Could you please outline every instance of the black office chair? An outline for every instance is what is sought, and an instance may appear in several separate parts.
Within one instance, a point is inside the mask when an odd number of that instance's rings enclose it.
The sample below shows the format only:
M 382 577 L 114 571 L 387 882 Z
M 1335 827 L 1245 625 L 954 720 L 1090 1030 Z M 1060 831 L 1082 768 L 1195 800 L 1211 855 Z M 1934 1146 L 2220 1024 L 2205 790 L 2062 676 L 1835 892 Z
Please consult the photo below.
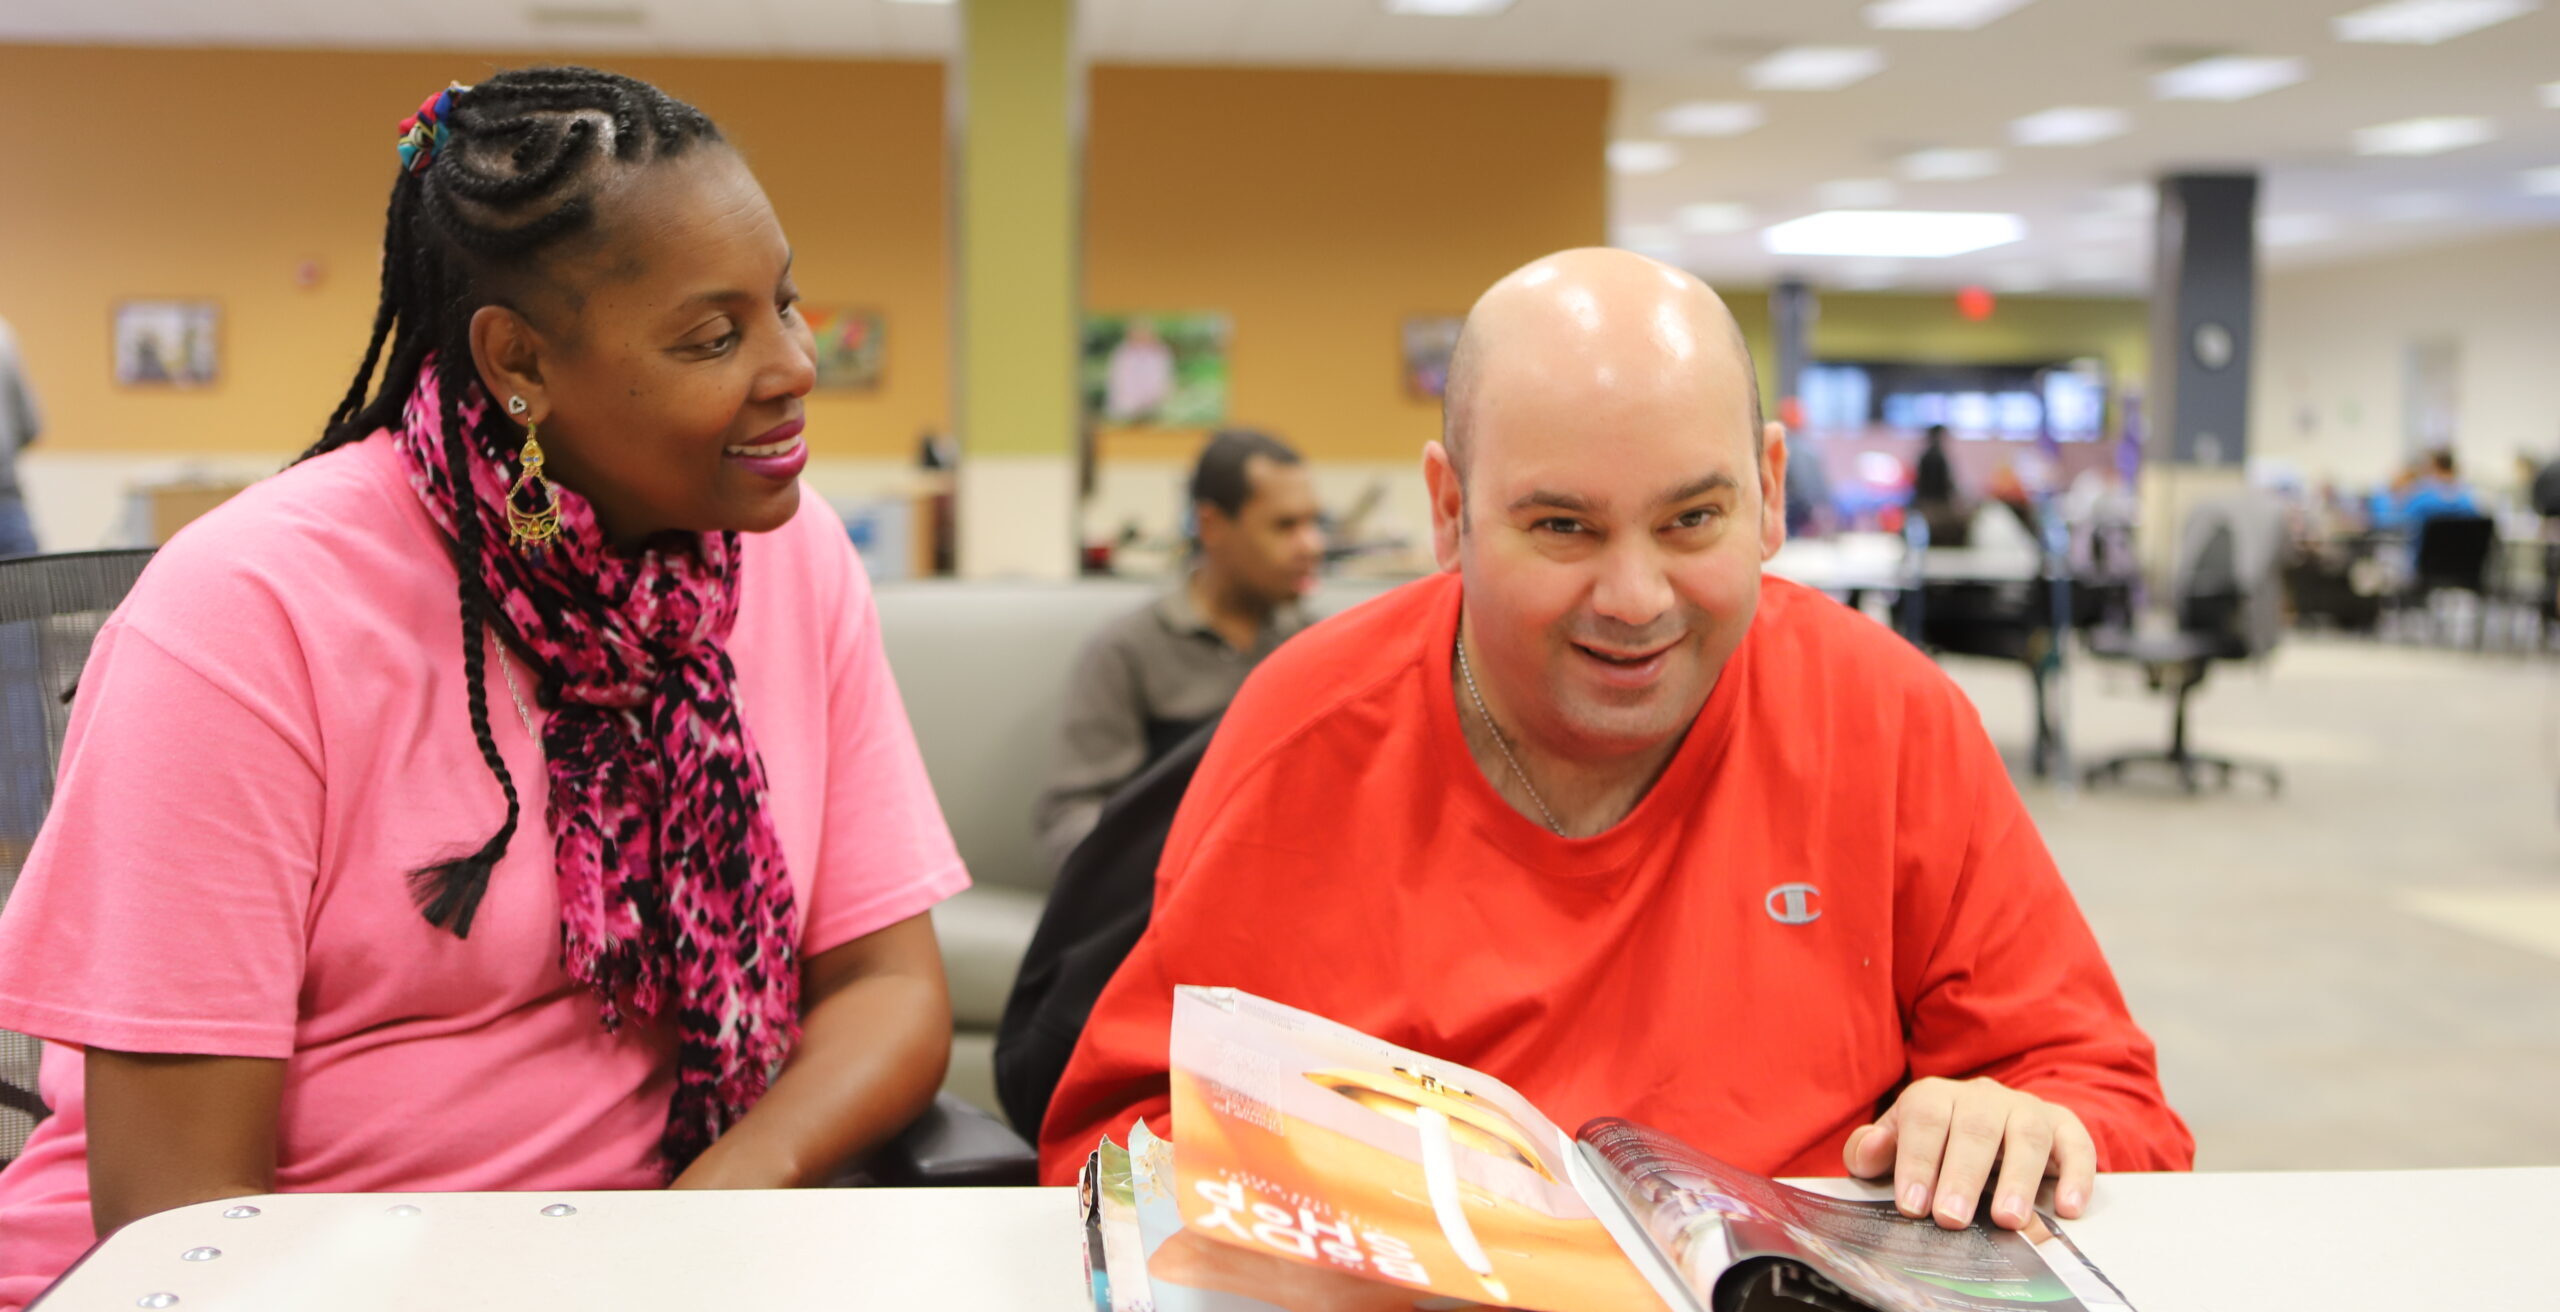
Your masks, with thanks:
M 2172 769 L 2186 792 L 2198 792 L 2200 773 L 2213 772 L 2218 786 L 2227 788 L 2235 774 L 2259 776 L 2272 796 L 2282 790 L 2282 775 L 2274 765 L 2197 752 L 2188 747 L 2187 713 L 2190 695 L 2204 683 L 2214 663 L 2254 659 L 2272 650 L 2281 629 L 2272 612 L 2280 603 L 2280 564 L 2272 536 L 2255 550 L 2243 550 L 2241 516 L 2254 512 L 2246 500 L 2198 505 L 2192 517 L 2173 593 L 2178 623 L 2175 633 L 2143 634 L 2126 627 L 2093 632 L 2087 645 L 2092 656 L 2138 664 L 2151 690 L 2168 692 L 2173 703 L 2171 740 L 2166 750 L 2124 753 L 2090 765 L 2084 774 L 2087 784 L 2120 783 L 2131 766 L 2157 763 Z M 2279 523 L 2259 526 L 2269 535 L 2281 532 Z
M 0 561 L 0 717 L 5 717 L 5 734 L 0 734 L 0 906 L 5 904 L 50 803 L 73 690 L 97 632 L 134 584 L 154 552 L 147 548 L 18 557 Z M 1036 1182 L 1036 1152 L 991 1115 L 944 1092 L 918 1120 L 847 1179 L 848 1183 L 937 1186 L 1026 1185 Z M 39 1044 L 29 1037 L 0 1029 L 0 1166 L 15 1159 L 46 1110 L 37 1093 Z
M 97 632 L 137 579 L 153 553 L 144 549 L 27 556 L 0 560 L 0 890 L 0 905 L 5 905 L 50 803 L 57 761 L 68 722 L 70 696 Z M 0 1029 L 0 1165 L 15 1159 L 46 1110 L 36 1093 L 40 1045 L 30 1037 Z
M 2446 592 L 2468 593 L 2474 601 L 2474 644 L 2485 646 L 2489 608 L 2495 599 L 2494 572 L 2498 542 L 2495 521 L 2482 515 L 2445 515 L 2422 520 L 2416 528 L 2410 581 L 2400 597 L 2402 611 L 2417 610 L 2431 615 L 2436 596 Z

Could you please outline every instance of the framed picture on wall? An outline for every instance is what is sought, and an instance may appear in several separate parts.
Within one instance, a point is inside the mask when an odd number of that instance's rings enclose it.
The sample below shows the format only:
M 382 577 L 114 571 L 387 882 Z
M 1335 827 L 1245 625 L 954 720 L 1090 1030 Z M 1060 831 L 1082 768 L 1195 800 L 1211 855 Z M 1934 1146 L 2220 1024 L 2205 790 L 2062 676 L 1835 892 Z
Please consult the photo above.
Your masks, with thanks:
M 211 386 L 219 379 L 219 303 L 207 300 L 133 300 L 116 303 L 113 313 L 113 371 L 117 385 L 153 388 L 198 388 Z
M 1144 314 L 1095 314 L 1086 316 L 1080 377 L 1087 420 L 1101 425 L 1176 428 L 1211 427 L 1226 422 L 1230 318 L 1216 311 Z
M 1454 316 L 1408 316 L 1401 324 L 1402 373 L 1406 395 L 1419 400 L 1438 400 L 1445 394 L 1449 364 L 1464 320 Z
M 882 313 L 874 309 L 802 305 L 801 311 L 814 336 L 816 347 L 816 385 L 823 389 L 875 391 L 881 384 L 884 364 L 884 323 Z

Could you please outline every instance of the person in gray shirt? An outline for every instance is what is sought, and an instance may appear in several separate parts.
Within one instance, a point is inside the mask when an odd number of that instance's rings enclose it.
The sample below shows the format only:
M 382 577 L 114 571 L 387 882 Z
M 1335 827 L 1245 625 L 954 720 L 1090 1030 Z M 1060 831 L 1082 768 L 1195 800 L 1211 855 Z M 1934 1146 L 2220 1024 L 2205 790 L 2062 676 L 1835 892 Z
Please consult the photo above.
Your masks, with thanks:
M 35 397 L 24 375 L 14 335 L 5 320 L 0 320 L 0 557 L 33 554 L 39 550 L 17 474 L 17 453 L 37 438 L 41 423 Z
M 1109 622 L 1081 651 L 1068 685 L 1062 729 L 1048 785 L 1038 803 L 1034 822 L 1053 869 L 1093 827 L 1105 803 L 1118 788 L 1225 708 L 1254 666 L 1309 621 L 1299 602 L 1316 584 L 1325 544 L 1311 479 L 1297 452 L 1269 434 L 1229 429 L 1212 436 L 1193 471 L 1189 489 L 1195 521 L 1193 564 L 1184 580 L 1152 604 Z

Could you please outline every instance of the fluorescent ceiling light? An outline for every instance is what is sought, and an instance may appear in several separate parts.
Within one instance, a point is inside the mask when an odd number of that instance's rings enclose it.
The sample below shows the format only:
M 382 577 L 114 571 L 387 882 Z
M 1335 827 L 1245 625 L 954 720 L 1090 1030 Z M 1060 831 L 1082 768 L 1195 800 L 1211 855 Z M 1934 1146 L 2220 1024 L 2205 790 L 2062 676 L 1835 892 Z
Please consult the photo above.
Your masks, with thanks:
M 1626 174 L 1647 174 L 1663 172 L 1675 166 L 1679 157 L 1676 149 L 1668 143 L 1642 140 L 1625 140 L 1610 143 L 1607 149 L 1607 162 L 1614 171 Z
M 2334 18 L 2333 34 L 2343 42 L 2434 45 L 2520 16 L 2539 8 L 2538 0 L 2392 0 Z
M 1509 8 L 1514 0 L 1386 0 L 1386 12 L 1392 14 L 1449 17 L 1483 16 L 1499 13 Z
M 2024 6 L 2031 0 L 1878 0 L 1865 6 L 1864 17 L 1870 27 L 1886 30 L 1976 30 Z
M 1721 137 L 1743 134 L 1761 126 L 1765 117 L 1760 105 L 1744 102 L 1713 102 L 1697 101 L 1675 105 L 1661 112 L 1656 119 L 1656 128 L 1665 135 L 1688 137 Z
M 1746 84 L 1761 90 L 1817 91 L 1838 89 L 1859 82 L 1882 70 L 1884 63 L 1882 52 L 1872 47 L 1829 47 L 1807 46 L 1783 49 L 1749 66 L 1745 71 Z
M 2394 222 L 2421 222 L 2449 217 L 2460 209 L 2458 198 L 2448 193 L 2437 191 L 2414 191 L 2397 193 L 2383 197 L 2374 205 L 2377 217 Z
M 2541 196 L 2560 196 L 2560 165 L 2528 170 L 2518 175 L 2523 189 L 2527 194 Z
M 2445 116 L 2412 119 L 2361 129 L 2354 134 L 2355 151 L 2360 155 L 2417 156 L 2434 155 L 2481 144 L 2495 138 L 2496 128 L 2490 119 L 2472 116 Z
M 2153 79 L 2154 95 L 2161 99 L 2189 99 L 2231 101 L 2246 99 L 2301 82 L 2308 75 L 2303 59 L 2288 57 L 2220 56 L 2201 60 L 2157 74 Z
M 2560 80 L 2545 84 L 2541 87 L 2541 98 L 2544 105 L 2550 108 L 2560 109 Z
M 2326 240 L 2336 235 L 2339 225 L 2331 216 L 2319 213 L 2288 213 L 2262 216 L 2257 222 L 2256 233 L 2259 243 L 2271 247 L 2284 247 L 2308 244 Z
M 2130 129 L 2130 116 L 2121 109 L 2097 107 L 2058 107 L 2014 120 L 2011 126 L 2011 139 L 2020 146 L 2064 146 L 2094 143 L 2123 135 Z
M 1881 209 L 1893 205 L 1898 198 L 1898 188 L 1889 180 L 1877 178 L 1852 178 L 1828 181 L 1815 188 L 1816 201 L 1826 209 Z
M 1873 210 L 1830 210 L 1772 226 L 1763 232 L 1763 244 L 1769 252 L 1785 255 L 1826 255 L 1881 258 L 1943 258 L 2015 242 L 2025 235 L 2025 224 L 2016 214 L 1999 213 Z
M 2001 159 L 1996 151 L 1980 149 L 1934 149 L 1914 152 L 1901 158 L 1898 165 L 1904 177 L 1916 181 L 1937 181 L 1966 180 L 1992 176 L 2000 171 Z

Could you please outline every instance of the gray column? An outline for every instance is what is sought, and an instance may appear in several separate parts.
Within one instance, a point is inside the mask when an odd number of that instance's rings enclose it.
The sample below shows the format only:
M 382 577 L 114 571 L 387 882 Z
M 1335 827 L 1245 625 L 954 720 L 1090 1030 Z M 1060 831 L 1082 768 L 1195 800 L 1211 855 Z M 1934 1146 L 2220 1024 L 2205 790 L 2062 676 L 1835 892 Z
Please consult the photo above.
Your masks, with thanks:
M 2145 452 L 2149 461 L 2188 466 L 2237 467 L 2245 464 L 2257 286 L 2254 236 L 2258 181 L 2254 174 L 2186 174 L 2161 177 L 2155 226 L 2150 381 L 2145 410 L 2153 429 Z

